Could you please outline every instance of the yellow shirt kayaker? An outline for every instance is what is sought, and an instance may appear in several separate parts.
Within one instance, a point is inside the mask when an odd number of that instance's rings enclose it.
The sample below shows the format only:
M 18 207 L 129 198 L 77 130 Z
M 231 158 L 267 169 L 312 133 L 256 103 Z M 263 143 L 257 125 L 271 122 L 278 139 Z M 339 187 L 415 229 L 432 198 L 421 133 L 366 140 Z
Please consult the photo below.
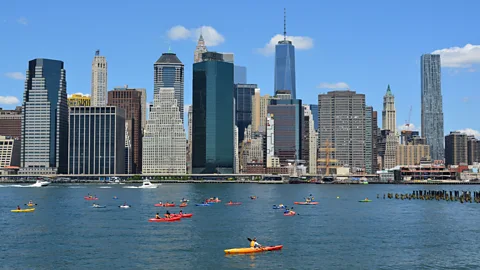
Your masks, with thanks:
M 156 217 L 156 219 L 160 219 L 159 213 L 156 213 L 155 219 Z
M 255 239 L 254 237 L 250 243 L 250 247 L 253 248 L 259 248 L 262 246 L 256 241 L 256 237 Z

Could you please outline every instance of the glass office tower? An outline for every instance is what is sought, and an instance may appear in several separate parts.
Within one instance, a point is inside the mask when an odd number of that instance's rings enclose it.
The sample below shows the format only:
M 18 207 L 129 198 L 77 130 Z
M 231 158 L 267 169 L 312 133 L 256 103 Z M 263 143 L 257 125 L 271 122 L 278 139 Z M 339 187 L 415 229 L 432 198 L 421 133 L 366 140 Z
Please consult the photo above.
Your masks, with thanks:
M 284 39 L 284 40 L 279 41 L 275 48 L 275 75 L 274 88 L 275 92 L 279 90 L 289 90 L 291 93 L 292 99 L 296 99 L 296 92 L 295 69 L 295 48 L 292 42 Z
M 192 143 L 193 147 L 192 152 L 192 173 L 233 173 L 234 165 L 234 113 L 235 109 L 234 104 L 234 64 L 223 61 L 222 54 L 211 52 L 207 52 L 202 55 L 202 62 L 193 64 L 193 108 Z

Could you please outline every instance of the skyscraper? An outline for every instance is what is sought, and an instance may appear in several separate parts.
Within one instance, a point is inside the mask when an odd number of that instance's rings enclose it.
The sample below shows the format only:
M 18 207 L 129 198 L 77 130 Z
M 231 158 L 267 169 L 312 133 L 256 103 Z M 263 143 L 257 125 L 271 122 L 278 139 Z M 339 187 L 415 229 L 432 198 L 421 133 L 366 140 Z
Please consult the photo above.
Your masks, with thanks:
M 287 40 L 286 31 L 286 14 L 284 17 L 284 39 L 278 42 L 275 48 L 275 68 L 274 91 L 283 90 L 287 90 L 291 91 L 292 98 L 296 100 L 296 91 L 295 68 L 295 48 L 291 41 Z
M 234 54 L 232 53 L 221 53 L 223 56 L 224 61 L 230 63 L 234 64 L 234 84 L 247 84 L 247 68 L 243 66 L 241 66 L 235 65 L 234 60 Z
M 395 105 L 394 96 L 391 91 L 390 86 L 391 85 L 388 85 L 386 93 L 384 96 L 383 101 L 382 122 L 382 129 L 391 131 L 394 135 L 396 131 L 396 112 Z
M 142 166 L 142 121 L 143 123 L 142 116 L 142 104 L 144 104 L 144 100 L 145 98 L 143 89 L 129 88 L 127 84 L 125 87 L 117 87 L 112 91 L 108 91 L 108 105 L 117 107 L 125 110 L 125 117 L 126 129 L 129 135 L 125 138 L 132 140 L 130 143 L 125 143 L 125 145 L 131 145 L 133 154 L 133 173 L 140 173 Z
M 21 140 L 22 124 L 22 106 L 18 106 L 13 110 L 4 110 L 0 107 L 0 135 L 12 137 Z
M 143 166 L 142 173 L 146 174 L 165 173 L 186 174 L 186 140 L 184 127 L 180 115 L 180 111 L 178 106 L 174 88 L 165 88 L 161 87 L 158 92 L 154 96 L 154 102 L 150 112 L 150 116 L 148 120 L 143 141 Z
M 258 132 L 260 123 L 260 89 L 258 88 L 256 88 L 253 96 L 252 97 L 252 131 L 254 132 Z
M 303 105 L 304 109 L 303 138 L 304 141 L 302 147 L 302 158 L 306 163 L 308 167 L 308 174 L 317 174 L 317 139 L 316 132 L 314 128 L 314 118 L 316 118 L 312 113 L 310 106 L 312 105 Z
M 365 172 L 370 173 L 372 173 L 373 167 L 372 160 L 373 162 L 372 154 L 373 156 L 373 127 L 372 129 L 373 123 L 373 107 L 371 106 L 366 106 L 365 111 Z
M 468 135 L 457 131 L 451 133 L 445 137 L 445 165 L 468 165 Z
M 441 85 L 441 66 L 440 55 L 425 54 L 421 56 L 421 135 L 426 138 L 427 143 L 431 148 L 431 154 L 432 160 L 444 160 L 444 124 Z
M 270 103 L 271 96 L 267 94 L 263 95 L 265 96 L 260 96 L 259 113 L 260 117 L 258 131 L 264 133 L 266 132 L 267 115 L 268 111 L 268 106 Z
M 105 56 L 100 56 L 100 52 L 98 49 L 95 54 L 94 58 L 92 62 L 92 69 L 91 92 L 91 106 L 107 106 L 107 82 L 108 78 L 107 69 L 107 62 Z
M 113 106 L 92 107 L 80 106 L 78 107 L 69 107 L 69 140 L 68 151 L 69 155 L 68 162 L 68 174 L 91 174 L 103 175 L 107 174 L 112 175 L 121 174 L 125 173 L 125 112 L 123 109 Z
M 66 72 L 62 61 L 46 59 L 36 59 L 30 61 L 26 76 L 24 98 L 23 102 L 21 160 L 21 168 L 20 173 L 41 174 L 45 174 L 66 173 L 68 168 L 68 108 L 66 86 Z
M 348 165 L 353 171 L 356 169 L 363 169 L 365 165 L 365 138 L 366 134 L 365 129 L 365 94 L 358 94 L 354 91 L 332 91 L 318 96 L 319 114 L 319 148 L 326 148 L 328 141 L 335 150 L 332 158 L 338 160 L 338 165 Z
M 255 94 L 255 89 L 257 89 L 257 84 L 235 84 L 234 89 L 235 107 L 236 105 L 235 116 L 236 125 L 239 130 L 239 142 L 242 142 L 244 138 L 244 134 L 245 130 L 248 126 L 252 124 L 252 100 Z
M 192 130 L 193 138 L 192 173 L 233 173 L 234 167 L 234 114 L 235 110 L 234 103 L 233 64 L 223 61 L 222 53 L 208 52 L 203 54 L 203 61 L 193 65 L 193 121 Z
M 287 165 L 288 161 L 289 160 L 303 159 L 302 154 L 303 141 L 302 137 L 303 133 L 304 113 L 304 109 L 302 105 L 302 101 L 298 99 L 280 99 L 278 94 L 273 98 L 271 100 L 267 110 L 269 114 L 275 116 L 274 137 L 274 149 L 275 156 L 279 158 L 282 165 Z
M 190 105 L 188 107 L 188 115 L 187 113 L 188 121 L 188 143 L 187 148 L 188 146 L 187 157 L 187 173 L 191 174 L 192 164 L 192 147 L 193 143 L 192 139 L 193 117 L 193 107 L 194 106 Z
M 200 34 L 195 51 L 194 52 L 194 63 L 198 63 L 203 61 L 202 58 L 202 54 L 208 51 L 202 34 Z
M 175 53 L 167 52 L 169 53 L 163 53 L 161 57 L 155 62 L 154 67 L 154 96 L 158 93 L 160 88 L 175 88 L 175 97 L 177 100 L 177 105 L 180 110 L 180 115 L 183 124 L 184 118 L 184 66 Z

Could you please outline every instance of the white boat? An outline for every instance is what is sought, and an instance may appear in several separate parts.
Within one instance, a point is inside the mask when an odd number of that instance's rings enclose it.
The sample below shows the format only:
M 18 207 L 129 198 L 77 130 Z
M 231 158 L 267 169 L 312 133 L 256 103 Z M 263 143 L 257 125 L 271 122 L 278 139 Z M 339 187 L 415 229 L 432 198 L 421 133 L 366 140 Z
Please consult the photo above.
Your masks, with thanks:
M 37 180 L 36 183 L 31 185 L 31 187 L 43 187 L 48 186 L 51 182 L 39 180 Z
M 144 180 L 142 186 L 138 187 L 141 188 L 157 188 L 158 186 L 157 184 L 153 184 L 149 181 L 148 180 Z
M 129 208 L 132 206 L 128 205 L 121 205 L 118 207 L 122 208 L 126 208 L 124 209 Z

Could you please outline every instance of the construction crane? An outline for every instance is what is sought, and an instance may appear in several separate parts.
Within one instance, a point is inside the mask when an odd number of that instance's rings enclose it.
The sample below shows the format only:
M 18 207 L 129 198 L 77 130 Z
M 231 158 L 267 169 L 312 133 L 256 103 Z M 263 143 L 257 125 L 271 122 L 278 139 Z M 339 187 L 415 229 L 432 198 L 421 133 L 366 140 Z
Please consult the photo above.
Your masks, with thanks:
M 410 130 L 411 128 L 411 118 L 412 110 L 413 106 L 411 106 L 409 111 L 408 120 L 405 121 L 405 126 L 407 130 Z

